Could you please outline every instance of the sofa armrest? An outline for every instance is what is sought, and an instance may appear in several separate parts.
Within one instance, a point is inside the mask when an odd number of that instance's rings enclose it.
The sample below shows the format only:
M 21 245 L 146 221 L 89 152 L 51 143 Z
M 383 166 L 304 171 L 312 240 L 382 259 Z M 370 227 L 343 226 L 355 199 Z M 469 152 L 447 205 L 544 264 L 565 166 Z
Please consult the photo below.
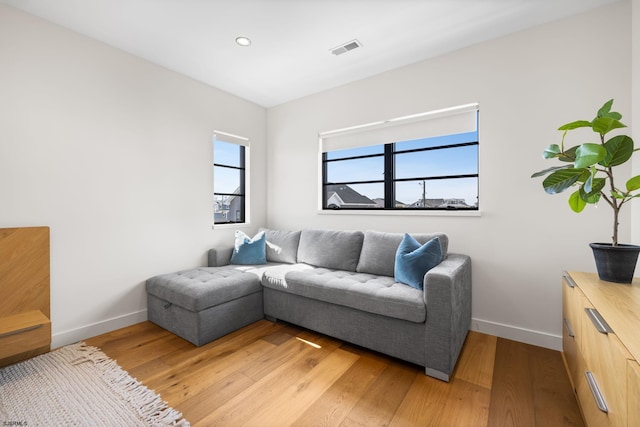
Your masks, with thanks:
M 424 298 L 427 309 L 426 332 L 426 374 L 448 381 L 454 367 L 470 326 L 471 322 L 471 258 L 466 255 L 450 253 L 439 265 L 427 272 L 424 279 Z
M 215 267 L 227 265 L 229 264 L 233 251 L 234 247 L 215 248 L 209 249 L 208 254 L 208 267 Z

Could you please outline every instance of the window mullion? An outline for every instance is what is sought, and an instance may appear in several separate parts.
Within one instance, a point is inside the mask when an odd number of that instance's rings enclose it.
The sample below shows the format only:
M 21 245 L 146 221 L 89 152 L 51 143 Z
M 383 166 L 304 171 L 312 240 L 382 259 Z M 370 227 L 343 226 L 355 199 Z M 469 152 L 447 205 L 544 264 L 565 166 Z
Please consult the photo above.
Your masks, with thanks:
M 323 208 L 328 208 L 327 192 L 328 170 L 327 161 L 328 163 L 328 153 L 324 152 L 322 154 L 322 204 Z
M 244 171 L 246 167 L 242 166 L 236 166 L 221 164 L 217 163 L 213 163 L 213 166 L 223 168 L 236 170 L 240 171 Z
M 395 187 L 394 183 L 395 175 L 395 163 L 393 151 L 394 151 L 394 143 L 385 144 L 384 149 L 384 191 L 385 209 L 394 208 L 395 200 Z
M 240 174 L 240 184 L 239 182 L 240 191 L 243 195 L 240 198 L 240 218 L 235 218 L 236 221 L 245 222 L 245 218 L 246 212 L 245 213 L 246 205 L 246 199 L 244 195 L 246 191 L 245 160 L 245 147 L 241 145 L 240 147 L 240 167 L 242 171 Z

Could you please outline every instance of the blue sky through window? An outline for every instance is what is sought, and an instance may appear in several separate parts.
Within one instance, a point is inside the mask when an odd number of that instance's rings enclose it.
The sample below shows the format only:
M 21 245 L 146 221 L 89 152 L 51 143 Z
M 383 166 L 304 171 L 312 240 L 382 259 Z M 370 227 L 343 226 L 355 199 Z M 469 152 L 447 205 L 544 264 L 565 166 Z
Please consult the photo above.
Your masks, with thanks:
M 222 167 L 214 166 L 214 193 L 233 193 L 240 185 L 240 177 L 241 171 Z M 240 145 L 214 139 L 214 163 L 223 165 L 240 167 Z
M 240 145 L 223 141 L 219 139 L 215 138 L 214 141 L 214 163 L 229 165 L 234 166 L 240 166 Z
M 396 154 L 395 161 L 396 179 L 458 175 L 478 174 L 478 145 L 465 146 Z M 327 152 L 327 160 L 340 159 L 375 154 L 381 154 L 377 157 L 330 162 L 327 163 L 327 182 L 348 182 L 384 180 L 384 145 L 378 145 Z M 408 181 L 396 183 L 396 200 L 405 204 L 412 204 L 422 199 L 424 191 L 425 199 L 463 199 L 468 206 L 475 206 L 478 202 L 478 177 L 466 178 Z M 396 153 L 400 151 L 453 145 L 478 141 L 478 131 L 473 132 L 398 142 L 395 146 Z M 380 184 L 348 184 L 351 188 L 373 200 L 384 197 L 384 186 Z

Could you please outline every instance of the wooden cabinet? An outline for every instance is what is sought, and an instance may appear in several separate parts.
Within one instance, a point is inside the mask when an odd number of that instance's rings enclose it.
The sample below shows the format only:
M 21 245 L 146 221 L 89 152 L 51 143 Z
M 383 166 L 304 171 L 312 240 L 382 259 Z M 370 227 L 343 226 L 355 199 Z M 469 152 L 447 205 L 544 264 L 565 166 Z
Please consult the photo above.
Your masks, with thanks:
M 0 367 L 26 359 L 49 351 L 51 340 L 50 303 L 50 270 L 49 227 L 27 227 L 25 228 L 0 228 Z
M 638 426 L 640 418 L 638 411 L 640 380 L 640 369 L 637 362 L 640 358 L 640 279 L 635 279 L 631 285 L 618 284 L 600 281 L 596 274 L 572 272 L 563 274 L 563 356 L 587 426 Z
M 579 288 L 575 286 L 571 278 L 568 275 L 563 277 L 563 285 L 562 289 L 563 297 L 563 354 L 573 388 L 576 390 L 577 385 L 574 381 L 581 375 L 583 363 L 580 351 L 580 341 L 582 337 L 581 320 L 580 310 L 584 296 Z
M 636 399 L 640 398 L 640 365 L 635 361 L 629 361 L 628 366 L 628 382 L 627 387 L 629 400 L 628 401 L 628 426 L 640 426 L 640 402 Z

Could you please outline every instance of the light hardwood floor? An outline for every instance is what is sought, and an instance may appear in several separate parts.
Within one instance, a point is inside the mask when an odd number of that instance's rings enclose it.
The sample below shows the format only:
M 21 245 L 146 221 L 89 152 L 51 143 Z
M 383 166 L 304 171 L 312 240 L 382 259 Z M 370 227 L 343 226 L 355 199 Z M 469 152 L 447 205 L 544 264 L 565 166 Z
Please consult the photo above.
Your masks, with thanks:
M 88 344 L 99 347 L 133 376 L 158 393 L 195 426 L 465 426 L 583 426 L 582 420 L 559 352 L 502 339 L 470 331 L 452 381 L 447 383 L 425 376 L 422 368 L 285 323 L 262 320 L 204 346 L 197 347 L 149 322 L 145 322 L 86 340 Z

